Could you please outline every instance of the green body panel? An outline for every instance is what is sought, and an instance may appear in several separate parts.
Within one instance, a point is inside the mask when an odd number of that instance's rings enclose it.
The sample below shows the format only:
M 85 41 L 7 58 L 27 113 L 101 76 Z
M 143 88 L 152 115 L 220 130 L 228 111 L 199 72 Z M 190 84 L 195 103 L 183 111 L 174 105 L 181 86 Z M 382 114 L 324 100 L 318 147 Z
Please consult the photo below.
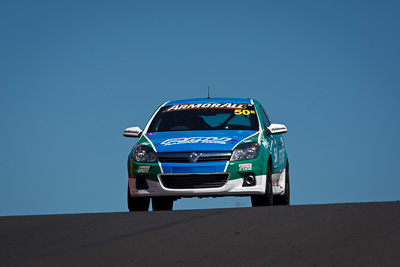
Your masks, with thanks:
M 157 175 L 161 173 L 162 173 L 161 168 L 159 163 L 149 163 L 135 162 L 133 159 L 133 154 L 135 147 L 134 147 L 129 155 L 128 160 L 128 172 L 129 178 L 142 178 L 140 177 L 158 182 L 159 181 Z M 137 144 L 138 145 L 144 145 L 148 146 L 152 148 L 152 146 L 148 140 L 143 136 L 141 136 Z
M 287 159 L 288 159 L 285 147 L 284 146 L 282 134 L 271 135 L 267 135 L 264 126 L 263 122 L 260 115 L 262 111 L 260 106 L 262 105 L 258 101 L 253 99 L 258 116 L 259 121 L 262 131 L 261 142 L 261 146 L 263 146 L 263 141 L 269 144 L 268 153 L 271 157 L 272 167 L 272 172 L 275 173 L 280 171 L 286 168 Z M 263 163 L 267 165 L 267 162 Z M 266 160 L 268 161 L 268 157 Z M 279 144 L 282 143 L 282 145 Z
M 230 172 L 230 180 L 240 179 L 246 176 L 251 174 L 256 176 L 265 174 L 266 170 L 266 163 L 269 157 L 269 150 L 262 145 L 260 147 L 260 152 L 257 158 L 249 160 L 241 161 L 230 161 L 227 168 L 226 172 Z M 245 139 L 239 143 L 239 145 L 251 142 L 258 142 L 259 136 L 259 132 L 257 134 Z

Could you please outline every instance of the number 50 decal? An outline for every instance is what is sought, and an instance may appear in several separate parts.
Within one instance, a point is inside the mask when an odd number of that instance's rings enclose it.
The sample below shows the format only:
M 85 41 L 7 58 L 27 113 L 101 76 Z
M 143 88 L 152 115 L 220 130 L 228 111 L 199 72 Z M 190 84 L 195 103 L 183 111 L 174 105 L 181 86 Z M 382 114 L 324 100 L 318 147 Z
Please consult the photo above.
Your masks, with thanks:
M 241 114 L 246 115 L 255 114 L 255 111 L 253 110 L 249 111 L 251 110 L 240 110 L 238 109 L 234 111 L 235 113 L 235 115 L 243 115 Z

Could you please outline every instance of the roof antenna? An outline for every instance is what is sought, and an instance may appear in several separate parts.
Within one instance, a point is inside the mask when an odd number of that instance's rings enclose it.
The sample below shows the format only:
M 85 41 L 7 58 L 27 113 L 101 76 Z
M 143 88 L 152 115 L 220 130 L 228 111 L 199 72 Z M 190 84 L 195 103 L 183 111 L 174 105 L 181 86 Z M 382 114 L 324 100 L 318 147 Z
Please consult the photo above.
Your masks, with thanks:
M 208 95 L 207 99 L 210 99 L 210 95 L 209 86 L 208 87 Z

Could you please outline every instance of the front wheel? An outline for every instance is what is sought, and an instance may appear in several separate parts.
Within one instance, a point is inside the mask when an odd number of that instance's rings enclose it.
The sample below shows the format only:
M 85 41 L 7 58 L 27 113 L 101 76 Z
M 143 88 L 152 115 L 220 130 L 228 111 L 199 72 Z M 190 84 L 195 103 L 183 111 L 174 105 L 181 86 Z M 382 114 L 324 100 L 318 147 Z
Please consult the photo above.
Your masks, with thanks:
M 252 204 L 253 207 L 260 206 L 272 206 L 273 204 L 273 200 L 272 181 L 272 165 L 270 160 L 268 163 L 266 179 L 266 184 L 265 193 L 262 195 L 255 195 L 251 196 L 251 200 Z
M 128 191 L 127 200 L 128 208 L 130 212 L 135 211 L 149 211 L 150 199 L 149 197 L 131 197 L 129 190 L 129 185 L 128 187 Z

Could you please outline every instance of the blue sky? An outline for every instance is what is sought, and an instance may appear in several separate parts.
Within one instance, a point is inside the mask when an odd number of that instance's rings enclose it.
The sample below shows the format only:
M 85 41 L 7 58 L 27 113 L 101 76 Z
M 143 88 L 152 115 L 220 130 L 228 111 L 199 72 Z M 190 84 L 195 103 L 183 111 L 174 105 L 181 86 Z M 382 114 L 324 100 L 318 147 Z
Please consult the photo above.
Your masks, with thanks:
M 289 130 L 285 137 L 291 165 L 292 205 L 353 202 L 392 201 L 400 199 L 400 179 L 396 168 L 400 146 L 399 133 L 400 37 L 400 3 L 396 1 L 123 1 L 4 1 L 0 1 L 0 126 L 0 216 L 13 215 L 126 211 L 127 155 L 137 140 L 122 137 L 123 130 L 131 125 L 143 127 L 154 110 L 167 100 L 205 97 L 209 85 L 212 97 L 250 97 L 261 101 L 275 123 L 284 123 Z M 175 202 L 175 209 L 225 208 L 250 205 L 249 198 L 218 198 L 214 199 L 185 199 Z

